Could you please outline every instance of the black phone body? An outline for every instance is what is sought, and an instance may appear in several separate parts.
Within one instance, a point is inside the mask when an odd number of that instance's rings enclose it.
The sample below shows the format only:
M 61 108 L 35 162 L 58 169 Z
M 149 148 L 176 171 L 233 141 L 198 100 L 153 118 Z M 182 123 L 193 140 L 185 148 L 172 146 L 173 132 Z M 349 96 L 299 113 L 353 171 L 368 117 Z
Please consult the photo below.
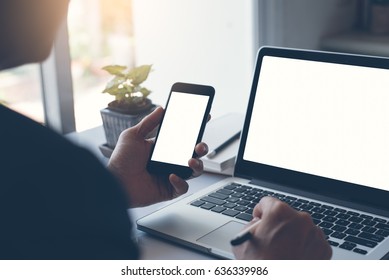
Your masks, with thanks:
M 188 166 L 188 160 L 192 157 L 196 156 L 194 149 L 196 145 L 201 141 L 202 137 L 213 100 L 215 91 L 213 87 L 202 85 L 183 83 L 176 83 L 172 86 L 165 109 L 164 116 L 156 136 L 155 144 L 153 147 L 147 166 L 148 171 L 155 174 L 175 174 L 185 179 L 190 177 L 192 173 L 192 169 Z

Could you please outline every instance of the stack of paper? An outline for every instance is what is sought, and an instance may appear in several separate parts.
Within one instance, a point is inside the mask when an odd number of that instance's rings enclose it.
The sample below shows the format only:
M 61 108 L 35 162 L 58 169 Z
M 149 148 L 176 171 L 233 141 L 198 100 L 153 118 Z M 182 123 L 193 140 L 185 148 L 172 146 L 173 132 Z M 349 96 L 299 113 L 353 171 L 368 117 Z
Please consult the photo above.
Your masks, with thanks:
M 243 115 L 236 113 L 230 113 L 211 120 L 207 125 L 204 133 L 203 140 L 209 147 L 209 152 L 211 152 L 240 131 L 243 125 L 244 118 Z M 232 175 L 236 157 L 239 146 L 239 139 L 237 139 L 220 151 L 212 158 L 205 156 L 201 159 L 204 164 L 204 170 L 210 172 L 226 174 Z

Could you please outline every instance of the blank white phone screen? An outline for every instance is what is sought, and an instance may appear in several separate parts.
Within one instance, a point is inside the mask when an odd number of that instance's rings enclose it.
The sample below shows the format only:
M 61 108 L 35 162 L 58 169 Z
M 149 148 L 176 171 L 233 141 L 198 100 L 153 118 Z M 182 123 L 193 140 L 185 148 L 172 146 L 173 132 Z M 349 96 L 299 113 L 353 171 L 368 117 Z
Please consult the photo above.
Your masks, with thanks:
M 184 166 L 188 166 L 188 160 L 192 157 L 193 153 L 204 116 L 209 97 L 204 95 L 190 94 L 176 92 L 172 92 L 166 109 L 165 114 L 151 160 Z

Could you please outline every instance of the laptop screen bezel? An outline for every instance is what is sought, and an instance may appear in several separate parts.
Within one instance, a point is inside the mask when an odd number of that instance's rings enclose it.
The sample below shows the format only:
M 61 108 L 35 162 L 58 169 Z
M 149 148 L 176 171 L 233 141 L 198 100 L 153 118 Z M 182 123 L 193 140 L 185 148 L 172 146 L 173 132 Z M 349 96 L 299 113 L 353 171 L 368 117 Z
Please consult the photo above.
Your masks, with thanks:
M 291 49 L 268 47 L 263 47 L 258 52 L 251 90 L 244 124 L 234 172 L 234 176 L 248 179 L 265 181 L 280 185 L 286 186 L 297 190 L 309 192 L 337 199 L 350 201 L 361 204 L 389 211 L 389 192 L 371 187 L 365 186 L 309 174 L 287 169 L 249 161 L 243 159 L 252 112 L 256 95 L 262 94 L 257 89 L 263 58 L 266 56 L 270 56 L 331 63 L 389 69 L 389 59 L 377 57 L 347 54 L 316 51 Z

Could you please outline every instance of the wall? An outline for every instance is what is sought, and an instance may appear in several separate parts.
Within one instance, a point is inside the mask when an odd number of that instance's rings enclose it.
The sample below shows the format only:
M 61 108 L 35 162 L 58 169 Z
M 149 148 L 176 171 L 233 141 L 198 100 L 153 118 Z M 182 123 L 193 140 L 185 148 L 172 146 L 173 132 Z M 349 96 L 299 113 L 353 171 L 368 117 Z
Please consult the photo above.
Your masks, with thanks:
M 356 25 L 357 15 L 358 0 L 327 0 L 323 1 L 315 0 L 275 0 L 271 1 L 265 0 L 260 0 L 266 9 L 260 14 L 267 17 L 266 23 L 267 25 L 266 29 L 267 35 L 265 39 L 266 44 L 300 48 L 319 49 L 321 40 L 325 36 L 343 32 L 352 28 Z
M 181 81 L 213 85 L 217 91 L 212 112 L 214 116 L 229 112 L 245 112 L 251 81 L 253 65 L 257 48 L 254 15 L 256 13 L 255 0 L 149 0 L 133 0 L 135 47 L 135 58 L 137 64 L 149 63 L 154 65 L 148 83 L 150 88 L 154 91 L 151 96 L 154 102 L 164 106 L 171 86 L 175 81 Z
M 349 29 L 355 25 L 357 9 L 357 0 L 212 0 L 133 0 L 135 47 L 135 60 L 137 64 L 152 63 L 154 70 L 149 79 L 148 85 L 154 91 L 151 97 L 156 104 L 165 105 L 167 95 L 172 84 L 177 81 L 182 81 L 214 85 L 216 89 L 216 96 L 212 112 L 214 116 L 229 112 L 245 112 L 249 93 L 256 51 L 260 45 L 274 45 L 288 47 L 319 49 L 322 37 Z

